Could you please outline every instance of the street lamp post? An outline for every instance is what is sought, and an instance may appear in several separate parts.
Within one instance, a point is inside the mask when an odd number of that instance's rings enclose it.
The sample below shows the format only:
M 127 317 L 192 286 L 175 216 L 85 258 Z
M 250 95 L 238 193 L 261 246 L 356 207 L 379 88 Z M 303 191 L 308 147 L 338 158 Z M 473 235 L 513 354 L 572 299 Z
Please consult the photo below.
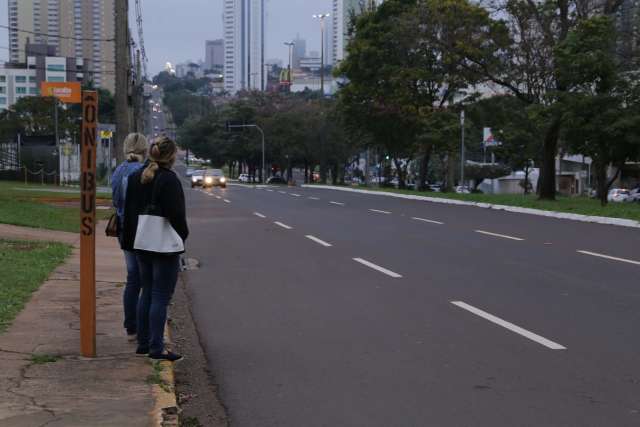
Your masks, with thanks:
M 288 78 L 289 90 L 290 90 L 292 83 L 292 65 L 293 47 L 295 46 L 295 42 L 285 42 L 284 45 L 288 46 L 289 50 L 289 54 L 288 73 Z
M 465 130 L 464 126 L 465 122 L 465 113 L 463 109 L 460 114 L 461 134 L 461 170 L 460 174 L 461 178 L 460 184 L 461 188 L 461 191 L 464 191 L 464 180 L 465 174 L 464 176 L 465 156 L 465 145 L 464 147 L 465 139 Z
M 325 26 L 325 19 L 331 15 L 328 12 L 323 14 L 313 14 L 313 18 L 320 20 L 321 28 L 321 64 L 320 73 L 321 89 L 320 87 L 321 94 L 324 98 L 324 48 L 325 42 L 324 38 Z

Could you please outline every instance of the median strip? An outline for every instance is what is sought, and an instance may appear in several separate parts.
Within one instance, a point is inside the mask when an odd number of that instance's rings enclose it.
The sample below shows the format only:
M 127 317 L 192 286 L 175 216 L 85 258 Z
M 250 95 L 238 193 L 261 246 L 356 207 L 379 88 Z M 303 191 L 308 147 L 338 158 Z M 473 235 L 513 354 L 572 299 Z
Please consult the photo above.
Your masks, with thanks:
M 412 217 L 413 220 L 429 223 L 434 224 L 440 225 L 444 225 L 444 223 L 439 221 L 432 220 L 416 217 Z
M 277 225 L 279 225 L 278 226 L 291 231 L 292 227 L 280 222 L 277 221 L 273 223 Z
M 353 260 L 363 265 L 382 273 L 389 276 L 393 278 L 402 278 L 403 276 L 399 274 L 380 266 L 368 261 L 361 258 L 353 258 Z
M 576 252 L 583 254 L 610 260 L 627 263 L 635 265 L 640 265 L 640 262 L 628 259 L 621 258 L 607 255 L 588 251 L 580 250 Z
M 495 233 L 479 230 L 475 230 L 475 232 L 480 234 L 507 239 L 511 240 L 520 241 L 524 241 L 524 239 L 507 235 Z
M 553 350 L 565 350 L 566 347 L 520 327 L 516 325 L 468 304 L 461 301 L 451 301 L 452 304 L 476 315 L 526 338 Z
M 305 237 L 325 247 L 332 247 L 332 244 L 331 244 L 320 239 L 311 235 L 306 235 Z

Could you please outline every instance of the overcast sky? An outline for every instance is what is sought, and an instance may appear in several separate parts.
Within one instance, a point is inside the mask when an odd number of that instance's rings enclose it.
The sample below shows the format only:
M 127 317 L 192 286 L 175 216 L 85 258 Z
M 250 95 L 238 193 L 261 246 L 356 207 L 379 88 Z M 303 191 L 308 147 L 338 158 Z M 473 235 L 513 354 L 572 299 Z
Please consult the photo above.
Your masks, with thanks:
M 204 59 L 204 42 L 208 39 L 222 38 L 222 8 L 223 0 L 142 0 L 145 38 L 150 73 L 155 74 L 163 69 L 165 62 L 179 63 L 188 60 Z M 307 50 L 320 51 L 320 34 L 319 23 L 311 18 L 313 14 L 331 12 L 332 0 L 266 0 L 267 18 L 266 36 L 267 46 L 266 59 L 277 58 L 284 60 L 288 57 L 287 48 L 282 43 L 292 40 L 298 33 L 307 40 Z M 0 28 L 0 57 L 4 62 L 8 57 L 8 38 L 6 30 Z M 0 22 L 5 26 L 8 22 L 8 14 L 7 0 L 0 0 Z M 133 31 L 137 32 L 134 21 L 131 25 Z M 133 9 L 134 1 L 130 0 L 130 8 Z

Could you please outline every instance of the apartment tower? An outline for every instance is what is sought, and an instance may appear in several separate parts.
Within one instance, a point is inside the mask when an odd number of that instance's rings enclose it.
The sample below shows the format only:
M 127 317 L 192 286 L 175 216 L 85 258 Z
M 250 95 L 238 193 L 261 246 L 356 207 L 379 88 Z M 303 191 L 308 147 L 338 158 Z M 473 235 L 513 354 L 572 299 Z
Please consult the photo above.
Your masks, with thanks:
M 96 87 L 107 89 L 113 93 L 115 89 L 115 44 L 113 40 L 115 36 L 115 0 L 8 0 L 9 34 L 10 62 L 26 62 L 25 48 L 28 43 L 49 45 L 55 47 L 57 56 L 82 58 L 85 62 L 88 79 L 93 81 Z
M 242 90 L 265 90 L 266 86 L 265 57 L 265 13 L 264 0 L 225 0 L 223 15 L 224 37 L 224 86 L 226 91 L 234 94 Z

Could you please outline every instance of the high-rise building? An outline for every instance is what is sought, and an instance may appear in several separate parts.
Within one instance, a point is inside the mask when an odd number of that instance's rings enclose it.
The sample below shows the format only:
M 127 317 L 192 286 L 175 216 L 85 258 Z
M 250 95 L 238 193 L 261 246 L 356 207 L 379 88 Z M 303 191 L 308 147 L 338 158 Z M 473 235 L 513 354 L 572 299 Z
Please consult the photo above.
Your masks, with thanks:
M 225 0 L 223 14 L 224 36 L 224 78 L 225 90 L 234 94 L 241 90 L 265 90 L 266 86 L 265 57 L 265 0 Z
M 224 66 L 224 40 L 220 39 L 219 40 L 207 41 L 205 43 L 205 58 L 204 69 L 207 71 L 214 71 L 221 74 Z
M 348 32 L 349 20 L 352 13 L 358 13 L 360 9 L 360 0 L 333 0 L 332 27 L 333 34 L 332 59 L 333 64 L 336 64 L 345 58 L 345 49 L 348 39 Z
M 31 43 L 55 46 L 57 56 L 82 58 L 85 62 L 89 78 L 96 86 L 114 92 L 115 88 L 115 10 L 115 0 L 8 0 L 9 34 L 10 62 L 26 62 L 26 44 Z
M 294 45 L 292 51 L 292 68 L 300 68 L 300 60 L 307 56 L 306 47 L 307 47 L 306 40 L 301 38 L 299 33 L 294 40 Z
M 623 68 L 627 70 L 638 70 L 640 67 L 640 0 L 623 0 L 619 8 L 615 17 L 616 26 L 618 31 L 618 44 L 619 54 Z

